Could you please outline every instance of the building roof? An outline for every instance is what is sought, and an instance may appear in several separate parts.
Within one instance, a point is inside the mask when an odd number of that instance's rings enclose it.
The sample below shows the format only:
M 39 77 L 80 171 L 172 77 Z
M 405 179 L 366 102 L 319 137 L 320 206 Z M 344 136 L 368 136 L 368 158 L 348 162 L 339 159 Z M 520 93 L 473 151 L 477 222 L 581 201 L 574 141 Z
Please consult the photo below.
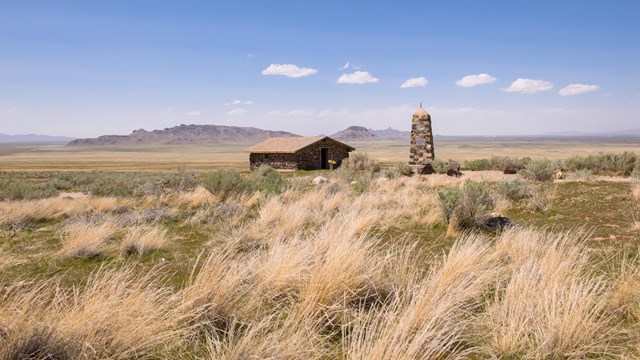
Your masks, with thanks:
M 316 137 L 273 137 L 250 147 L 244 150 L 245 152 L 254 153 L 294 153 L 321 140 L 327 139 L 331 141 L 347 148 L 351 151 L 355 150 L 355 148 L 335 140 L 326 136 L 320 136 Z

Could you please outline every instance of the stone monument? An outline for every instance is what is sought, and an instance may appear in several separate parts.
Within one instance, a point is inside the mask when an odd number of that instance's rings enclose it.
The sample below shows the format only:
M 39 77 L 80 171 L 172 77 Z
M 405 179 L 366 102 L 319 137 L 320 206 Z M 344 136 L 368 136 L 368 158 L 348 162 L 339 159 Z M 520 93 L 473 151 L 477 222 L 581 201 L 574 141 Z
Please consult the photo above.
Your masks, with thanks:
M 422 102 L 419 109 L 415 111 L 412 117 L 412 121 L 410 145 L 410 157 L 409 164 L 417 174 L 432 173 L 433 171 L 432 162 L 435 158 L 431 120 L 430 116 L 422 107 Z

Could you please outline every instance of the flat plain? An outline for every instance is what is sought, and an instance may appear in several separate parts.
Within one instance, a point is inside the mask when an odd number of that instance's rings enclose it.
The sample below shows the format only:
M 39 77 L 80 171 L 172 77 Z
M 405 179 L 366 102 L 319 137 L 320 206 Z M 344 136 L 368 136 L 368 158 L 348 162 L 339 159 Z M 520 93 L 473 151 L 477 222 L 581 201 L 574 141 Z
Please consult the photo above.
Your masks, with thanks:
M 248 171 L 248 154 L 242 150 L 253 144 L 244 143 L 230 145 L 201 146 L 127 147 L 70 147 L 62 144 L 48 145 L 0 145 L 0 170 L 7 171 L 137 171 L 174 171 L 180 167 L 185 167 L 193 171 L 207 171 L 222 167 L 229 167 Z M 501 156 L 559 159 L 577 155 L 583 155 L 601 152 L 621 152 L 625 151 L 640 152 L 640 138 L 607 137 L 585 138 L 512 137 L 435 137 L 436 158 L 446 161 L 450 160 L 461 161 Z M 365 152 L 385 165 L 407 161 L 409 152 L 408 141 L 395 139 L 360 142 L 348 142 L 360 152 Z

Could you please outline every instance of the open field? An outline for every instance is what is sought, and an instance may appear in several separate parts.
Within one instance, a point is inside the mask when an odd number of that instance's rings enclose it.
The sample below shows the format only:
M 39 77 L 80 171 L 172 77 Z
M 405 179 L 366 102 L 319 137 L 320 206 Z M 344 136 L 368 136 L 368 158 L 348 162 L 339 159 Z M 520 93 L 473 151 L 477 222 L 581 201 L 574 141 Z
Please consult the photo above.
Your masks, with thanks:
M 92 171 L 174 171 L 178 168 L 184 166 L 193 171 L 206 171 L 221 167 L 231 167 L 243 170 L 248 169 L 248 154 L 241 150 L 253 144 L 236 144 L 232 145 L 169 147 L 106 147 L 102 148 L 88 147 L 68 147 L 61 145 L 38 146 L 34 145 L 8 145 L 0 146 L 0 170 L 6 171 L 57 170 L 66 171 L 73 170 Z M 516 157 L 546 158 L 555 159 L 601 152 L 618 152 L 627 151 L 640 152 L 640 140 L 636 138 L 604 138 L 582 139 L 563 138 L 559 139 L 549 138 L 435 138 L 436 157 L 445 161 L 452 159 L 458 161 L 486 158 L 496 155 L 505 155 Z M 359 151 L 367 152 L 371 157 L 380 160 L 384 165 L 407 161 L 409 152 L 408 141 L 398 140 L 377 141 L 349 143 Z
M 0 201 L 0 355 L 0 359 L 14 359 L 29 353 L 34 358 L 138 358 L 201 359 L 294 358 L 317 359 L 549 358 L 639 358 L 640 349 L 640 183 L 603 181 L 587 177 L 554 182 L 524 181 L 520 175 L 480 177 L 471 172 L 459 179 L 441 175 L 404 177 L 385 169 L 380 174 L 356 169 L 286 177 L 269 171 L 241 174 L 222 170 L 208 175 L 90 172 L 2 172 L 2 184 L 43 184 L 42 192 L 32 200 Z M 497 211 L 518 225 L 500 231 L 482 224 Z M 94 194 L 46 192 L 57 187 L 70 191 L 91 189 Z M 311 179 L 318 174 L 328 177 L 328 182 L 315 186 Z

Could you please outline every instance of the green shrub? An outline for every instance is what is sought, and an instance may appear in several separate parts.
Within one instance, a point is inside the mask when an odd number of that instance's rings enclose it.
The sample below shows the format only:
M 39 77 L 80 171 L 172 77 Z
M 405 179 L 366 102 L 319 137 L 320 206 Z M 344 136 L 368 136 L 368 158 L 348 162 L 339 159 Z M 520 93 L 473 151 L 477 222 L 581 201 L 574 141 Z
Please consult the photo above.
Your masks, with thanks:
M 528 180 L 545 182 L 552 181 L 556 172 L 558 167 L 553 161 L 546 159 L 542 159 L 540 160 L 534 160 L 530 161 L 528 165 L 524 169 L 520 171 L 520 175 L 524 178 Z
M 529 191 L 528 186 L 526 182 L 519 179 L 510 179 L 496 182 L 495 185 L 496 192 L 504 196 L 509 199 L 514 200 L 519 200 L 524 198 L 529 195 Z
M 630 175 L 630 176 L 635 178 L 640 179 L 640 156 L 637 156 L 637 157 L 634 164 L 634 168 Z
M 367 171 L 365 172 L 375 173 L 380 171 L 380 166 L 378 161 L 369 158 L 367 153 L 361 152 L 354 152 L 349 155 L 349 157 L 344 159 L 341 164 L 340 169 L 345 170 L 350 170 L 356 172 L 360 172 Z
M 412 176 L 413 174 L 413 169 L 408 164 L 400 162 L 396 164 L 393 168 L 393 169 L 388 170 L 385 174 L 387 178 L 392 179 L 397 177 L 406 176 Z
M 635 165 L 639 156 L 633 152 L 625 152 L 620 153 L 602 152 L 585 156 L 574 156 L 563 161 L 562 162 L 563 169 L 572 172 L 579 170 L 592 170 L 594 173 L 620 175 L 628 176 L 633 172 Z
M 446 222 L 449 223 L 453 218 L 455 216 L 456 210 L 461 202 L 462 196 L 462 190 L 457 187 L 449 187 L 438 191 L 438 195 L 439 203 L 440 207 Z
M 461 188 L 455 188 L 451 187 L 438 191 L 438 197 L 440 202 L 440 206 L 446 221 L 451 222 L 454 218 L 459 226 L 464 227 L 481 226 L 485 216 L 494 209 L 495 205 L 494 198 L 484 182 L 477 182 L 470 180 L 466 180 Z
M 241 174 L 238 170 L 222 168 L 205 175 L 203 181 L 203 186 L 210 192 L 214 194 L 220 194 L 224 199 L 234 194 L 237 194 L 245 192 L 253 191 L 254 187 L 252 182 Z
M 16 181 L 11 181 L 7 180 L 0 183 L 0 200 L 28 200 L 56 196 L 59 192 L 55 187 L 47 183 L 35 183 Z
M 592 181 L 594 178 L 594 172 L 593 170 L 583 169 L 578 169 L 568 174 L 567 179 L 572 180 Z
M 251 174 L 251 179 L 254 184 L 255 188 L 265 193 L 272 194 L 277 194 L 281 193 L 287 182 L 284 176 L 276 170 L 269 166 L 265 164 L 263 164 Z
M 492 170 L 491 167 L 490 163 L 488 159 L 479 159 L 475 160 L 465 161 L 462 166 L 463 168 L 471 171 Z
M 434 169 L 435 173 L 441 174 L 446 173 L 448 163 L 444 161 L 435 159 L 437 160 L 431 161 L 431 164 Z M 449 162 L 454 162 L 453 160 L 449 160 Z
M 508 164 L 525 166 L 532 160 L 528 157 L 522 158 L 513 158 L 505 156 L 493 156 L 488 159 L 481 159 L 465 161 L 462 165 L 462 168 L 468 170 L 475 171 L 492 170 L 503 171 Z

